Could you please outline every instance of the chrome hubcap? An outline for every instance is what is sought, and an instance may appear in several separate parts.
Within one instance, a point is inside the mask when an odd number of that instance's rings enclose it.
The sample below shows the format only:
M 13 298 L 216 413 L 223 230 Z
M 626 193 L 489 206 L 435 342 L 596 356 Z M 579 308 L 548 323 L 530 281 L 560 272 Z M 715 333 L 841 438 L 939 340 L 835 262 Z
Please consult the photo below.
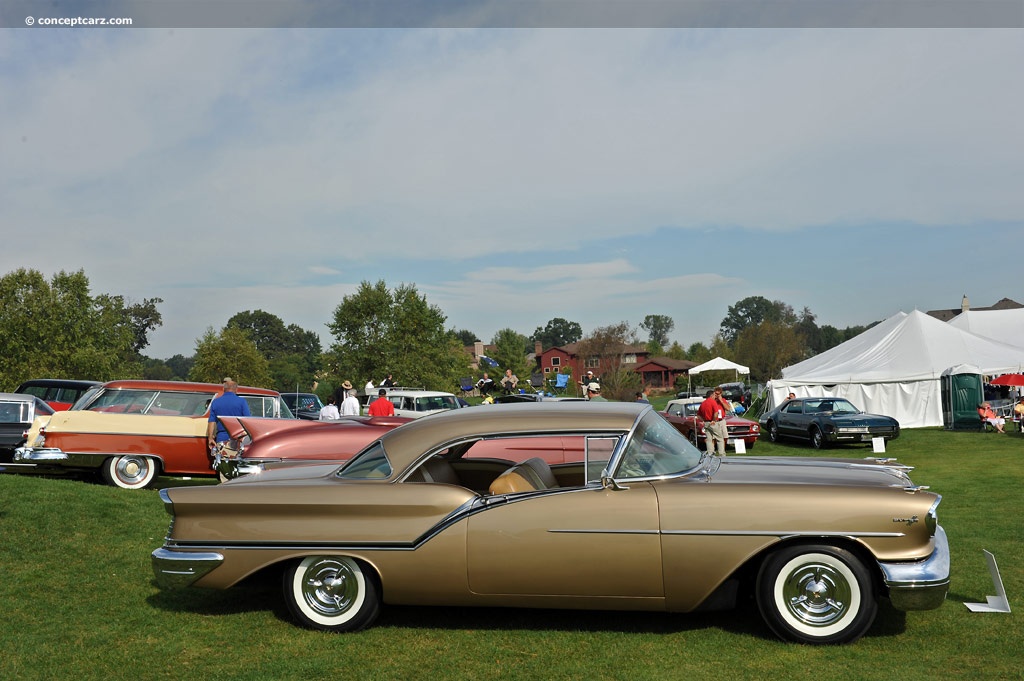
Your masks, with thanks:
M 303 599 L 310 608 L 325 616 L 336 616 L 345 612 L 352 606 L 358 595 L 358 581 L 350 566 L 344 561 L 325 559 L 314 564 L 307 569 L 302 590 Z
M 783 593 L 786 607 L 792 616 L 810 626 L 829 626 L 846 615 L 851 598 L 851 589 L 846 577 L 829 565 L 817 563 L 800 566 L 787 576 L 783 585 Z

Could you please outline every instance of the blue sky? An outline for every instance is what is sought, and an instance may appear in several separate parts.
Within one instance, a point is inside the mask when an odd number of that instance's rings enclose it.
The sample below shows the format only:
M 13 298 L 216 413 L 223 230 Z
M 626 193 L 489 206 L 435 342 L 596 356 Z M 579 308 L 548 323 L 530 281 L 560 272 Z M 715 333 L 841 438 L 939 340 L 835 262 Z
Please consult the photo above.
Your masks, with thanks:
M 219 328 L 238 310 L 263 309 L 332 340 L 325 327 L 338 303 L 364 280 L 413 284 L 447 314 L 449 327 L 473 329 L 485 342 L 505 326 L 527 334 L 556 316 L 580 322 L 585 332 L 624 320 L 636 326 L 649 313 L 674 318 L 673 341 L 709 343 L 731 304 L 755 294 L 813 310 L 820 323 L 842 327 L 879 321 L 901 310 L 956 307 L 965 292 L 978 307 L 1008 296 L 1024 303 L 1024 88 L 1020 87 L 1024 48 L 1020 30 L 810 29 L 229 29 L 31 30 L 0 27 L 0 214 L 4 235 L 0 273 L 29 266 L 45 273 L 83 268 L 96 291 L 163 300 L 164 325 L 151 334 L 150 356 L 189 354 L 207 326 Z

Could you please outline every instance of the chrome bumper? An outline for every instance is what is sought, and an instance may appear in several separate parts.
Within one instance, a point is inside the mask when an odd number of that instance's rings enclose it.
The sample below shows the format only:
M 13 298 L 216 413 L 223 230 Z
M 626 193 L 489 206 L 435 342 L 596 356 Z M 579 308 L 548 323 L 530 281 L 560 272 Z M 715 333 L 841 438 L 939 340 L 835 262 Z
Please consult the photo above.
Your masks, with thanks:
M 14 450 L 14 462 L 43 462 L 66 461 L 69 459 L 69 455 L 61 450 L 54 448 L 42 448 L 20 447 Z
M 944 600 L 949 587 L 950 557 L 947 537 L 942 527 L 938 526 L 934 537 L 935 547 L 931 556 L 923 561 L 914 563 L 880 563 L 889 592 L 890 601 L 896 609 L 905 611 L 934 609 L 940 607 Z
M 162 589 L 174 589 L 187 587 L 220 565 L 224 559 L 222 554 L 214 552 L 175 552 L 162 547 L 152 552 L 152 565 L 157 584 Z
M 214 456 L 212 468 L 226 480 L 231 480 L 241 476 L 259 472 L 263 470 L 263 465 L 260 463 L 248 463 L 234 456 L 226 456 L 222 452 L 218 451 Z

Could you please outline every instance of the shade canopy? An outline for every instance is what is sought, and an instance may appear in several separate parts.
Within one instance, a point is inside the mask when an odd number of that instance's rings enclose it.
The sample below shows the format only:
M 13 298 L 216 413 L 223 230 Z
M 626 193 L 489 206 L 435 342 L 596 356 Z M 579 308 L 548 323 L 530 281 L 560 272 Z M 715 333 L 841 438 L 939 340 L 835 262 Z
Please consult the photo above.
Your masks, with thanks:
M 749 374 L 749 368 L 730 361 L 720 357 L 715 358 L 688 370 L 689 375 L 699 374 L 706 371 L 729 370 L 733 370 L 740 374 Z

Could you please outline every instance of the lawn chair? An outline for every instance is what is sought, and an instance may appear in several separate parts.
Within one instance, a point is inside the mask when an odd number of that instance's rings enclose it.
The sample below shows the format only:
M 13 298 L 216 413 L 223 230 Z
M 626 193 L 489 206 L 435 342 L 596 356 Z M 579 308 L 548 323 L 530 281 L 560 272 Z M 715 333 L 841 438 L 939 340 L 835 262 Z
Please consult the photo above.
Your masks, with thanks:
M 570 378 L 569 374 L 564 374 L 560 373 L 555 378 L 553 386 L 553 392 L 561 394 L 565 393 Z
M 460 380 L 460 389 L 463 394 L 469 394 L 474 392 L 476 388 L 475 384 L 472 377 L 461 377 Z
M 543 393 L 543 389 L 545 385 L 543 374 L 539 373 L 532 373 L 529 380 L 529 385 L 534 393 L 540 392 Z

